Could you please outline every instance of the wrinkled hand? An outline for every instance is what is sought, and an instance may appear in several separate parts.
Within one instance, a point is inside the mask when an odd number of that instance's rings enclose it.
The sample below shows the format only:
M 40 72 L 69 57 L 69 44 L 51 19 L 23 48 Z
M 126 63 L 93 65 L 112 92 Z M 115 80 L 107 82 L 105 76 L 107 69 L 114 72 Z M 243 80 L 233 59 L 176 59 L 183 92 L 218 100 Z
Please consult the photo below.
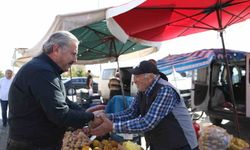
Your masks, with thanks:
M 88 126 L 84 126 L 82 129 L 83 133 L 87 135 L 91 134 L 90 133 L 90 128 Z
M 93 128 L 90 130 L 90 134 L 100 136 L 102 136 L 109 132 L 111 132 L 113 129 L 113 125 L 112 121 L 110 121 L 107 117 L 102 114 L 103 115 L 98 116 L 102 119 L 102 123 L 98 126 L 94 128 Z
M 105 109 L 106 105 L 95 105 L 97 106 L 93 106 L 87 109 L 86 108 L 86 112 L 92 112 L 96 111 L 103 110 Z
M 101 124 L 102 124 L 103 120 L 101 116 L 96 113 L 94 113 L 94 120 L 89 122 L 89 125 L 88 125 L 90 129 L 95 128 Z
M 102 117 L 100 116 L 107 117 L 104 110 L 97 110 L 99 111 L 95 111 L 93 112 L 96 117 Z

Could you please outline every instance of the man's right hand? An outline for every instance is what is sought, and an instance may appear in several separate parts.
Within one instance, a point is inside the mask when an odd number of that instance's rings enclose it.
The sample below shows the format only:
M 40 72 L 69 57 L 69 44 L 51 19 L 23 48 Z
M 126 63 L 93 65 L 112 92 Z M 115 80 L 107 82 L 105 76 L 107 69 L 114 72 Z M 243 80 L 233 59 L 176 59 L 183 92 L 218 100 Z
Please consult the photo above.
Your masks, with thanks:
M 90 134 L 98 136 L 102 136 L 109 132 L 111 132 L 113 129 L 113 122 L 109 120 L 106 116 L 102 115 L 100 116 L 103 122 L 98 126 L 96 128 L 92 128 L 90 131 Z
M 102 117 L 94 113 L 94 120 L 89 122 L 89 127 L 90 129 L 95 128 L 101 124 L 103 123 L 103 121 Z

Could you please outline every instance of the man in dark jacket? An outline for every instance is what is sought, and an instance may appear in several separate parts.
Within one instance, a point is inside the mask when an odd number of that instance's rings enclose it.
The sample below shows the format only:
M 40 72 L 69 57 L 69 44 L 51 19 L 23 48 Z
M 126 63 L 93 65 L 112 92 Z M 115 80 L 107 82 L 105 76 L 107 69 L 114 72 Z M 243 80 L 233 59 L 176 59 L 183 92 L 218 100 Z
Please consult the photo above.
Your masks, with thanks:
M 134 82 L 136 85 L 139 92 L 137 94 L 134 101 L 133 101 L 129 108 L 122 112 L 109 114 L 100 114 L 104 122 L 99 126 L 91 130 L 91 133 L 97 135 L 101 135 L 107 132 L 128 133 L 144 133 L 147 145 L 150 146 L 150 150 L 187 150 L 198 149 L 198 145 L 195 133 L 190 116 L 184 103 L 176 89 L 168 82 L 160 78 L 159 72 L 155 65 L 148 61 L 142 61 L 141 63 L 130 71 L 134 76 Z
M 98 120 L 93 113 L 86 112 L 77 105 L 69 100 L 67 98 L 64 85 L 61 79 L 61 74 L 69 69 L 71 65 L 77 61 L 78 45 L 79 42 L 75 36 L 69 32 L 65 31 L 61 31 L 51 35 L 47 41 L 43 44 L 43 52 L 39 56 L 34 58 L 20 69 L 16 75 L 10 88 L 9 97 L 9 137 L 7 145 L 7 150 L 36 150 L 40 149 L 53 150 L 60 150 L 62 145 L 62 141 L 66 128 L 70 127 L 77 128 L 82 128 L 87 123 L 91 121 L 97 122 Z

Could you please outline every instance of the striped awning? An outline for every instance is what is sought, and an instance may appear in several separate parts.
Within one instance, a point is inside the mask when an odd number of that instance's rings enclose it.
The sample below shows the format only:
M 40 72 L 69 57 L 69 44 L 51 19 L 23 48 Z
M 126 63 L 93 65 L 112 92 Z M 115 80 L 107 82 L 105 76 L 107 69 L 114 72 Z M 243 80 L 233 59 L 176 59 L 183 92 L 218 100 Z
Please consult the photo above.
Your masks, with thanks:
M 190 53 L 181 54 L 175 55 L 170 55 L 161 59 L 157 61 L 157 65 L 160 71 L 167 75 L 172 73 L 174 70 L 179 73 L 196 69 L 205 67 L 209 65 L 214 59 L 223 61 L 223 50 L 221 49 L 204 49 L 202 50 L 197 51 Z M 231 60 L 237 60 L 244 59 L 245 57 L 245 52 L 232 50 L 226 50 L 227 57 Z

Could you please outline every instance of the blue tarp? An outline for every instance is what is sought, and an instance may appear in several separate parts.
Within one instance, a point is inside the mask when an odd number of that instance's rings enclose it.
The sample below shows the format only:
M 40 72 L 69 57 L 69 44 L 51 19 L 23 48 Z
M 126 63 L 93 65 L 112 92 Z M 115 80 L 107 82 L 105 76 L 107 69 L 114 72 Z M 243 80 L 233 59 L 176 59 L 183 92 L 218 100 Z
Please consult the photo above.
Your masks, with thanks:
M 157 65 L 160 71 L 167 75 L 171 74 L 174 70 L 179 73 L 196 69 L 205 67 L 209 65 L 214 59 L 223 61 L 223 50 L 221 49 L 204 49 L 202 50 L 197 51 L 190 53 L 181 54 L 175 55 L 170 55 L 161 59 L 157 61 Z M 245 52 L 232 50 L 226 50 L 227 56 L 230 60 L 240 60 L 245 58 Z
M 124 103 L 125 105 L 123 98 L 123 96 L 121 95 L 115 95 L 117 96 L 113 96 L 108 102 L 105 110 L 106 113 L 114 113 L 122 111 L 126 109 Z M 134 99 L 134 97 L 128 96 L 124 96 L 126 103 L 126 107 L 129 107 L 132 102 Z

